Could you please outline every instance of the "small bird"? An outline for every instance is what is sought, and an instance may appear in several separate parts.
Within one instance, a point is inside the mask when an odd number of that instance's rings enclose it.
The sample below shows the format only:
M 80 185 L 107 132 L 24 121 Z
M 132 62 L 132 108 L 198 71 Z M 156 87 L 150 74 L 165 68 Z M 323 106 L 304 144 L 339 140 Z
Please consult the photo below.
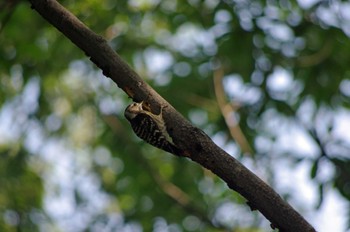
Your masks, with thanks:
M 162 111 L 163 107 L 161 107 L 160 114 L 156 115 L 151 112 L 149 107 L 142 102 L 138 103 L 134 102 L 128 106 L 125 110 L 124 115 L 130 123 L 133 130 L 137 136 L 152 145 L 163 150 L 178 156 L 182 156 L 181 150 L 174 145 L 171 141 L 171 139 L 167 131 L 166 126 L 164 120 L 162 116 Z

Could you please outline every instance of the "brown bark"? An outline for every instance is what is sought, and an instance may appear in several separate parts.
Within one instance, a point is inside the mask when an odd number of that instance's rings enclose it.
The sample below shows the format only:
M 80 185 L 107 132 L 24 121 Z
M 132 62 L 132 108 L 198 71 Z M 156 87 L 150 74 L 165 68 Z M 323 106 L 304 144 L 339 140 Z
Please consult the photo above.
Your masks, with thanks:
M 145 82 L 109 47 L 106 40 L 93 32 L 55 0 L 29 0 L 33 8 L 44 18 L 59 30 L 76 45 L 85 52 L 96 65 L 101 68 L 104 74 L 109 77 L 135 101 L 139 102 L 143 100 L 149 103 L 153 111 L 159 111 L 159 107 L 163 106 L 163 115 L 172 138 L 177 146 L 186 151 L 190 158 L 204 167 L 210 170 L 226 182 L 230 188 L 236 191 L 248 200 L 248 204 L 252 210 L 259 210 L 271 223 L 272 227 L 278 228 L 282 231 L 301 232 L 316 231 L 311 225 L 270 187 L 231 156 L 218 147 L 204 132 L 193 126 L 167 102 Z

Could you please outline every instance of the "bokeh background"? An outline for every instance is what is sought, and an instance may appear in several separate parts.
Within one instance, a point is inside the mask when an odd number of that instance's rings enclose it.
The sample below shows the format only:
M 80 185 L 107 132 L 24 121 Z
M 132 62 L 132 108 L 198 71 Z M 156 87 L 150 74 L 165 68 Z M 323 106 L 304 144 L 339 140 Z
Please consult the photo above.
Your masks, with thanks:
M 195 125 L 202 129 L 220 146 L 268 183 L 319 231 L 349 231 L 350 169 L 350 14 L 350 2 L 337 0 L 262 1 L 230 0 L 132 0 L 126 1 L 104 0 L 63 0 L 59 1 L 95 32 L 107 39 L 112 47 L 153 87 L 181 113 Z M 141 141 L 133 133 L 122 112 L 131 101 L 111 80 L 103 76 L 100 70 L 72 43 L 31 9 L 29 2 L 22 0 L 0 1 L 0 231 L 172 231 L 271 231 L 268 221 L 258 212 L 251 212 L 242 197 L 229 189 L 223 181 L 190 160 L 178 158 L 160 151 Z

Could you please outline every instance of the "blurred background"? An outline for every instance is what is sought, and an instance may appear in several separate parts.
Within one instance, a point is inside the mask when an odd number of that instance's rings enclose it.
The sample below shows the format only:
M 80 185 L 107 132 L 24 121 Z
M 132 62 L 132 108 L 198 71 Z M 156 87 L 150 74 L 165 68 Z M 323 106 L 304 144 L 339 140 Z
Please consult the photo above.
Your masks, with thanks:
M 110 44 L 140 75 L 181 113 L 195 125 L 202 129 L 220 146 L 268 183 L 319 231 L 349 231 L 350 169 L 350 14 L 350 2 L 337 0 L 321 1 L 316 0 L 282 1 L 210 0 L 133 0 L 125 1 L 103 0 L 61 0 L 62 4 L 94 31 L 108 40 Z M 230 190 L 219 178 L 192 161 L 178 158 L 158 150 L 143 142 L 135 136 L 123 114 L 125 107 L 132 101 L 86 57 L 84 53 L 31 9 L 28 1 L 18 0 L 0 1 L 0 231 L 172 231 L 271 231 L 268 221 L 258 212 L 251 212 L 242 197 Z

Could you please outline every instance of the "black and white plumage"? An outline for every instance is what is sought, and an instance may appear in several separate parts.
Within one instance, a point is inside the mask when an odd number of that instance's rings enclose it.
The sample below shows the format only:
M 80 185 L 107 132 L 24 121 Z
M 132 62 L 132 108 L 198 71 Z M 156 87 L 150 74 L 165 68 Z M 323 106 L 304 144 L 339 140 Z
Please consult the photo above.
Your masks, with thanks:
M 181 151 L 171 142 L 171 139 L 167 131 L 165 123 L 162 116 L 162 107 L 159 115 L 154 114 L 148 110 L 143 106 L 143 102 L 139 103 L 134 102 L 128 106 L 125 110 L 124 114 L 126 118 L 130 123 L 133 130 L 137 136 L 145 141 L 150 144 L 156 147 L 175 155 L 181 155 Z

